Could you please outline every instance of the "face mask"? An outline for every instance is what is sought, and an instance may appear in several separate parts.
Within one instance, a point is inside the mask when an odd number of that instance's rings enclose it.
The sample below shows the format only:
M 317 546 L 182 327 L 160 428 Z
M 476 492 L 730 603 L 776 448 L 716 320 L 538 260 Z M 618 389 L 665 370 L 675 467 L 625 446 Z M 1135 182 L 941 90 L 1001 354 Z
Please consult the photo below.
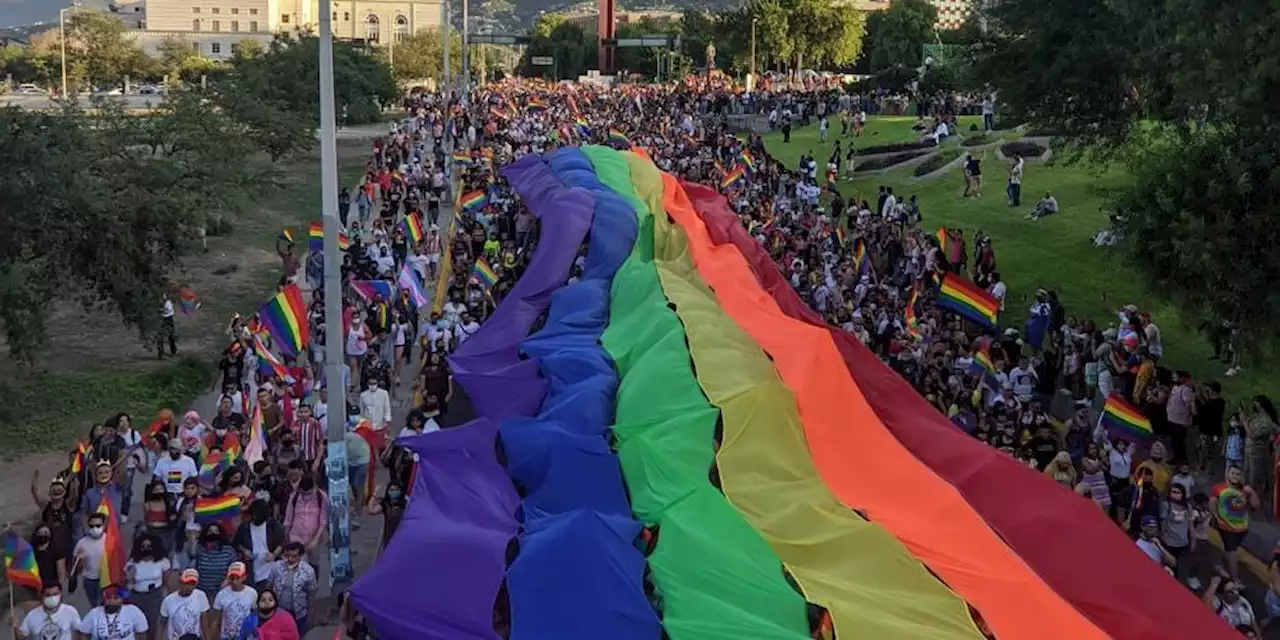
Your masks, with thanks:
M 108 614 L 114 614 L 119 613 L 122 607 L 122 604 L 103 604 L 104 611 Z
M 89 535 L 94 538 L 99 538 L 103 536 L 104 532 L 103 527 L 90 527 L 88 530 Z
M 33 543 L 36 545 L 43 545 L 49 543 L 51 540 L 51 536 L 44 534 L 39 534 L 34 536 L 33 537 Z
M 170 451 L 170 458 L 173 460 L 178 460 L 181 456 L 181 452 L 179 451 Z
M 387 493 L 387 497 L 392 500 L 398 500 L 402 495 L 401 491 L 397 490 L 389 490 Z
M 152 555 L 152 546 L 143 546 L 139 548 L 142 555 Z
M 268 617 L 272 615 L 277 608 L 273 606 L 265 607 L 261 606 L 258 609 L 261 616 Z
M 226 435 L 227 431 L 226 429 L 216 429 L 215 431 L 216 435 L 220 437 Z
M 61 596 L 59 595 L 46 596 L 48 597 L 43 598 L 43 603 L 46 609 L 54 609 L 58 608 L 61 603 Z

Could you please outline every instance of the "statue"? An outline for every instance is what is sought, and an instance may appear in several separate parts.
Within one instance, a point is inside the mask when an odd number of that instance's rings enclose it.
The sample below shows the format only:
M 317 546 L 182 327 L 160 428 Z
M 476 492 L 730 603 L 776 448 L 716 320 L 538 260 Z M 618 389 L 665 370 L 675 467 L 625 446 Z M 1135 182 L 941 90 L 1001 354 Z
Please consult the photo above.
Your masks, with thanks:
M 713 42 L 709 42 L 705 50 L 706 58 L 706 64 L 708 73 L 715 68 L 715 61 L 716 49 L 714 46 Z

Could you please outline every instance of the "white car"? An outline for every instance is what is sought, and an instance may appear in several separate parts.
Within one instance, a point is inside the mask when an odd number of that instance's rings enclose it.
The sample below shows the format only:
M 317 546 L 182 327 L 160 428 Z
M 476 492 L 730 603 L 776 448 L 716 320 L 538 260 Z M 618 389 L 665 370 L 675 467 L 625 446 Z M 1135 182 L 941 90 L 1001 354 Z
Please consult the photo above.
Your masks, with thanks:
M 15 93 L 23 95 L 40 95 L 48 93 L 37 85 L 30 83 L 25 83 L 19 85 L 16 90 Z
M 137 90 L 137 95 L 164 95 L 165 91 L 163 87 L 154 85 L 142 85 Z

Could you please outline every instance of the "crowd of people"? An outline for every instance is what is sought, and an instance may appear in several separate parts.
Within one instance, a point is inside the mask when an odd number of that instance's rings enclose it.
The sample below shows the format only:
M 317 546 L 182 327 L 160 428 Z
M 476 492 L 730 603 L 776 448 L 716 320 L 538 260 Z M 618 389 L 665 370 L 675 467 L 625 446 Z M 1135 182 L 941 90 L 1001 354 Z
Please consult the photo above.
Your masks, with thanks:
M 75 630 L 91 638 L 299 638 L 312 626 L 317 562 L 328 541 L 325 417 L 335 401 L 347 417 L 348 472 L 355 511 L 383 517 L 383 545 L 390 539 L 408 502 L 415 460 L 395 439 L 435 431 L 457 395 L 446 357 L 475 333 L 519 279 L 536 247 L 539 223 L 501 177 L 501 168 L 521 157 L 576 143 L 643 146 L 662 169 L 689 180 L 720 185 L 733 209 L 810 306 L 875 352 L 959 427 L 1098 505 L 1156 562 L 1160 562 L 1246 636 L 1280 611 L 1280 596 L 1269 590 L 1261 613 L 1242 594 L 1236 550 L 1273 485 L 1272 439 L 1280 432 L 1274 407 L 1265 395 L 1230 413 L 1216 382 L 1199 383 L 1165 363 L 1160 329 L 1149 313 L 1129 304 L 1109 323 L 1071 315 L 1052 290 L 1035 291 L 1029 326 L 994 335 L 935 304 L 936 283 L 945 274 L 966 278 L 1004 305 L 1011 297 L 997 267 L 996 247 L 984 232 L 922 227 L 926 204 L 882 186 L 875 200 L 843 196 L 830 171 L 842 159 L 838 150 L 821 180 L 817 161 L 806 154 L 791 168 L 773 158 L 760 135 L 729 132 L 727 105 L 747 104 L 788 131 L 795 113 L 841 118 L 837 142 L 852 149 L 868 108 L 834 84 L 748 93 L 722 80 L 613 88 L 512 80 L 476 87 L 465 95 L 414 94 L 405 103 L 409 115 L 375 143 L 361 184 L 338 198 L 349 244 L 342 257 L 344 380 L 325 381 L 324 263 L 318 250 L 307 253 L 281 235 L 282 286 L 310 288 L 310 345 L 296 357 L 274 355 L 272 339 L 254 318 L 233 318 L 220 367 L 222 392 L 214 417 L 164 411 L 141 430 L 125 412 L 97 424 L 71 455 L 70 466 L 44 487 L 34 476 L 31 489 L 42 516 L 31 537 L 44 587 L 18 597 L 24 615 L 14 617 L 20 638 L 64 638 Z M 1115 393 L 1139 407 L 1153 425 L 1154 440 L 1131 442 L 1098 427 L 1097 411 Z M 115 557 L 103 541 L 125 530 L 127 553 L 120 579 L 105 582 L 101 564 Z M 200 506 L 231 497 L 237 508 L 221 520 L 202 517 Z M 82 587 L 92 607 L 84 616 L 60 601 L 64 592 Z M 1209 562 L 1209 529 L 1217 529 L 1226 552 L 1223 568 Z M 343 609 L 349 637 L 371 637 L 356 612 Z M 135 477 L 146 475 L 140 505 L 133 505 Z M 942 123 L 950 108 L 944 99 L 931 107 Z M 397 407 L 405 412 L 403 428 L 392 438 Z M 383 488 L 372 482 L 379 466 L 389 469 Z M 725 181 L 739 167 L 743 178 Z

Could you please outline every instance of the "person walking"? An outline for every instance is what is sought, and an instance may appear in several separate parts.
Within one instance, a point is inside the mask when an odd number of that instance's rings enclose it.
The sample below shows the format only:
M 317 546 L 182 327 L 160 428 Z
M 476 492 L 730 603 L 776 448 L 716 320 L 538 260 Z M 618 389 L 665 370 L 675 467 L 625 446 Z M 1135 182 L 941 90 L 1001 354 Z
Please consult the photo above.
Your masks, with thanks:
M 167 340 L 170 356 L 176 357 L 177 353 L 175 317 L 175 307 L 168 294 L 164 294 L 161 312 L 162 322 L 157 338 L 157 358 L 164 359 L 164 347 Z

